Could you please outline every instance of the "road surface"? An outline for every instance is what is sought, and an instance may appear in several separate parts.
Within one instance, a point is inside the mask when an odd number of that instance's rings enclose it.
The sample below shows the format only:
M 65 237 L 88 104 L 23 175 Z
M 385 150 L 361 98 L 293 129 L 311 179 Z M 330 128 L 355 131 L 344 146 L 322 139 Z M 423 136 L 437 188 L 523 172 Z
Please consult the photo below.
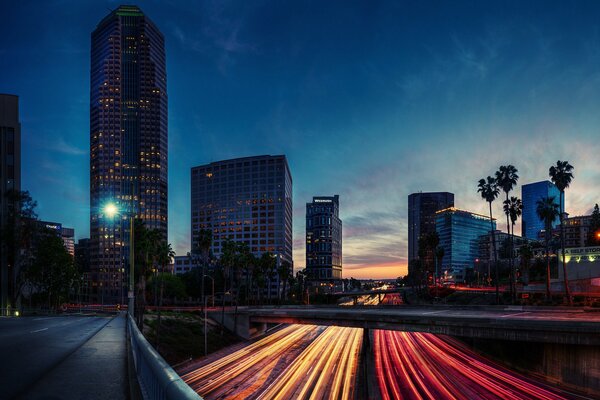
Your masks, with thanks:
M 25 397 L 25 392 L 33 387 L 46 376 L 60 363 L 86 342 L 109 322 L 112 318 L 69 316 L 67 317 L 38 317 L 0 318 L 0 399 L 10 399 L 20 395 Z
M 560 391 L 511 371 L 476 354 L 456 340 L 446 336 L 437 336 L 432 334 L 377 330 L 373 332 L 374 340 L 373 348 L 375 361 L 375 371 L 382 400 L 419 399 L 433 400 L 440 399 L 455 399 L 459 400 L 486 399 L 526 400 L 531 399 L 556 400 L 584 398 L 573 394 Z
M 306 326 L 293 325 L 284 328 L 233 353 L 221 356 L 212 362 L 198 367 L 188 367 L 180 373 L 183 379 L 206 400 L 217 399 L 347 399 L 353 398 L 355 387 L 359 353 L 362 341 L 362 330 L 353 328 Z

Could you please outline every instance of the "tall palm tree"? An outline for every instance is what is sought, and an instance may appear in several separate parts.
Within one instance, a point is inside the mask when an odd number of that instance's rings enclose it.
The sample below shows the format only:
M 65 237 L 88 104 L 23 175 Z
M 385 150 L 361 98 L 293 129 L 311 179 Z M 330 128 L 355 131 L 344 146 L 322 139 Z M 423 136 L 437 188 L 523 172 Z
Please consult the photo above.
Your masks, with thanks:
M 555 221 L 560 212 L 559 205 L 555 204 L 555 197 L 548 197 L 540 199 L 536 203 L 536 212 L 539 219 L 544 222 L 545 230 L 545 249 L 547 269 L 546 274 L 546 295 L 548 302 L 551 298 L 550 287 L 550 272 L 549 249 L 549 244 L 551 236 L 552 226 L 553 222 Z
M 227 281 L 232 278 L 232 270 L 236 262 L 237 251 L 237 247 L 235 242 L 229 239 L 227 239 L 223 244 L 222 248 L 222 252 L 220 262 L 223 274 L 223 287 L 222 310 L 222 316 L 221 335 L 223 335 L 223 329 L 225 321 L 225 298 L 227 287 Z M 234 289 L 231 281 L 230 286 L 230 291 Z M 235 333 L 235 326 L 234 331 Z
M 430 253 L 434 263 L 434 271 L 432 271 L 436 276 L 438 273 L 438 266 L 436 254 L 440 239 L 436 230 L 428 235 L 427 236 L 428 253 Z M 435 283 L 435 278 L 437 278 L 437 275 L 433 280 Z
M 199 254 L 201 259 L 201 277 L 202 281 L 201 288 L 201 311 L 203 311 L 205 300 L 205 270 L 208 264 L 210 256 L 210 250 L 212 246 L 212 231 L 209 229 L 201 229 L 198 234 L 197 240 L 192 252 L 195 254 Z
M 563 225 L 564 209 L 564 197 L 565 189 L 569 187 L 574 177 L 573 173 L 574 167 L 567 161 L 562 161 L 558 160 L 555 166 L 551 166 L 549 169 L 549 175 L 553 183 L 556 185 L 560 192 L 559 202 L 560 206 L 560 236 L 561 244 L 562 262 L 564 277 L 565 294 L 569 305 L 572 305 L 572 300 L 570 292 L 569 284 L 565 260 L 564 231 Z
M 508 214 L 510 218 L 511 223 L 509 231 L 510 245 L 510 249 L 509 251 L 510 257 L 511 278 L 510 281 L 511 295 L 514 302 L 516 299 L 516 269 L 514 263 L 514 228 L 515 224 L 518 219 L 522 214 L 523 205 L 521 200 L 517 197 L 511 196 L 510 199 L 504 201 L 504 212 Z
M 494 230 L 492 207 L 493 200 L 494 202 L 499 194 L 499 188 L 495 178 L 489 176 L 485 179 L 480 179 L 478 183 L 478 193 L 480 193 L 482 198 L 489 204 L 490 220 L 490 230 L 492 245 L 492 247 L 495 269 L 496 303 L 499 304 L 499 276 L 497 259 L 496 244 Z M 490 276 L 489 264 L 488 265 L 488 279 Z
M 282 295 L 283 295 L 285 299 L 286 291 L 286 286 L 290 276 L 292 276 L 291 265 L 288 261 L 282 261 L 277 268 L 278 281 L 279 283 L 283 282 L 283 292 L 279 292 L 279 302 L 281 305 Z
M 161 313 L 162 303 L 163 302 L 164 282 L 164 275 L 166 266 L 171 263 L 171 262 L 175 256 L 175 253 L 172 248 L 171 244 L 167 243 L 166 241 L 162 241 L 159 245 L 156 250 L 156 255 L 158 264 L 161 268 L 160 279 L 160 294 L 158 308 L 158 320 L 156 338 L 157 351 L 160 344 Z
M 523 283 L 528 285 L 529 281 L 529 268 L 531 260 L 533 257 L 533 249 L 529 243 L 524 243 L 520 248 L 520 256 L 523 272 Z

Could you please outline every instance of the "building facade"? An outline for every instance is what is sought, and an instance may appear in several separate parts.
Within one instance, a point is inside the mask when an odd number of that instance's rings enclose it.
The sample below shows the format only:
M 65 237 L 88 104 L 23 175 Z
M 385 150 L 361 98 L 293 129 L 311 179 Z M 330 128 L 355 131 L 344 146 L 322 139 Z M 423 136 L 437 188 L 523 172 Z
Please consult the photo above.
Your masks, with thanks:
M 5 94 L 0 94 L 0 228 L 3 232 L 10 224 L 15 225 L 11 218 L 18 210 L 18 204 L 14 196 L 9 194 L 21 192 L 21 127 L 19 119 L 19 107 L 18 96 Z M 15 307 L 13 303 L 15 292 L 16 266 L 18 254 L 14 245 L 10 245 L 3 240 L 0 249 L 0 316 L 10 312 L 8 310 Z
M 589 245 L 588 241 L 590 230 L 592 223 L 592 215 L 586 216 L 576 216 L 565 218 L 563 221 L 564 238 L 565 248 L 576 248 L 585 247 Z M 560 223 L 553 229 L 552 233 L 554 237 L 560 237 Z
M 175 256 L 173 262 L 170 266 L 171 272 L 172 273 L 177 275 L 187 273 L 200 266 L 200 265 L 195 258 L 188 255 L 184 256 Z
M 480 237 L 489 233 L 491 228 L 489 216 L 485 216 L 451 207 L 446 209 L 438 211 L 435 218 L 436 230 L 439 236 L 439 246 L 444 249 L 444 256 L 442 259 L 441 267 L 446 281 L 460 283 L 465 281 L 467 270 L 474 268 L 478 261 L 480 249 Z M 496 228 L 496 223 L 494 219 L 492 223 L 494 231 Z
M 522 193 L 522 201 L 523 205 L 522 216 L 522 237 L 537 240 L 539 236 L 539 232 L 545 229 L 544 222 L 539 219 L 536 210 L 538 201 L 543 198 L 550 197 L 554 197 L 554 201 L 558 206 L 560 202 L 560 192 L 556 186 L 550 181 L 542 181 L 523 185 L 521 189 Z M 561 222 L 558 216 L 553 224 L 553 228 Z M 564 204 L 562 212 L 564 212 Z
M 125 273 L 128 269 L 129 239 L 129 217 L 133 215 L 142 220 L 148 229 L 158 229 L 167 240 L 167 177 L 168 149 L 166 68 L 164 38 L 153 22 L 136 6 L 120 6 L 103 19 L 92 34 L 91 53 L 90 126 L 90 238 L 91 275 L 90 290 L 92 301 L 103 298 L 106 303 L 120 301 L 126 280 Z M 103 211 L 109 203 L 118 210 L 118 215 L 108 215 Z
M 221 256 L 223 245 L 227 239 L 247 244 L 253 254 L 259 256 L 265 252 L 273 253 L 277 258 L 278 263 L 287 262 L 292 266 L 292 178 L 286 157 L 282 155 L 272 156 L 266 155 L 221 161 L 191 168 L 191 231 L 192 245 L 197 242 L 201 229 L 212 229 L 212 252 L 217 259 Z M 271 292 L 276 291 L 278 287 L 276 279 L 271 282 Z
M 408 260 L 419 259 L 419 238 L 424 235 L 432 233 L 436 231 L 435 224 L 436 212 L 454 206 L 454 194 L 447 192 L 420 192 L 408 195 L 408 223 L 409 227 L 408 236 Z
M 324 196 L 314 197 L 312 202 L 306 204 L 306 271 L 310 280 L 328 281 L 342 280 L 342 222 L 339 216 L 339 195 L 335 195 L 328 197 Z

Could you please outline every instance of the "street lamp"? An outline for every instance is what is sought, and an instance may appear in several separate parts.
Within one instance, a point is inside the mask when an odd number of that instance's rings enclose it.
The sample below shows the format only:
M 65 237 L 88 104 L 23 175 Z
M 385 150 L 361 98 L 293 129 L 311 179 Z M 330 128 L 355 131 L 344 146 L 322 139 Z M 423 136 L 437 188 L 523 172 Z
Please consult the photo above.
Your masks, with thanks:
M 129 265 L 130 263 L 129 280 L 128 307 L 128 313 L 133 319 L 134 315 L 134 247 L 134 215 L 132 211 L 129 216 L 130 230 L 130 241 L 129 245 L 130 249 Z M 113 218 L 115 215 L 122 214 L 114 203 L 108 203 L 104 208 L 104 212 L 108 217 Z

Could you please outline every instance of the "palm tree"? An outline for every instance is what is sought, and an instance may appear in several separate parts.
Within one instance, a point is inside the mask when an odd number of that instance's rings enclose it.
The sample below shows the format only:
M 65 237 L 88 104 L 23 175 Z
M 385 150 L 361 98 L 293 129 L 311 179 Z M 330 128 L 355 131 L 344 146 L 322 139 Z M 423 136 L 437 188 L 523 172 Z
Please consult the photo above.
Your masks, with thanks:
M 171 245 L 165 241 L 161 242 L 156 250 L 156 255 L 158 263 L 161 267 L 160 280 L 160 294 L 158 308 L 158 322 L 157 327 L 156 340 L 157 350 L 160 343 L 161 314 L 162 302 L 163 302 L 164 282 L 163 274 L 165 273 L 165 267 L 170 264 L 175 255 Z
M 279 292 L 279 302 L 281 305 L 282 293 L 285 297 L 286 291 L 286 286 L 290 276 L 292 276 L 291 265 L 288 261 L 282 261 L 277 268 L 278 281 L 279 283 L 283 282 L 283 292 Z
M 436 253 L 439 243 L 439 236 L 436 230 L 428 235 L 427 236 L 428 253 L 430 253 L 432 258 L 434 262 L 434 270 L 436 270 L 431 272 L 434 272 L 437 276 L 438 272 L 438 265 L 437 260 Z M 433 280 L 435 282 L 436 275 Z
M 533 251 L 531 245 L 526 243 L 521 246 L 520 250 L 520 254 L 521 262 L 523 270 L 523 283 L 528 285 L 529 281 L 529 270 L 530 262 L 533 257 Z
M 514 228 L 515 224 L 518 219 L 522 214 L 523 205 L 521 200 L 517 197 L 511 196 L 510 199 L 504 201 L 504 212 L 508 214 L 510 218 L 511 224 L 509 231 L 510 243 L 510 248 L 509 253 L 511 272 L 510 286 L 511 290 L 511 295 L 514 302 L 516 299 L 516 269 L 514 265 Z
M 549 249 L 549 244 L 551 236 L 552 225 L 559 214 L 559 205 L 555 203 L 555 197 L 546 197 L 537 201 L 536 206 L 536 212 L 539 219 L 544 222 L 545 230 L 545 242 L 547 271 L 546 272 L 546 294 L 548 302 L 551 298 L 550 287 L 550 272 Z
M 489 176 L 485 179 L 480 179 L 478 183 L 478 191 L 484 200 L 489 203 L 490 221 L 490 229 L 495 269 L 496 302 L 498 305 L 499 301 L 499 276 L 497 259 L 496 244 L 494 232 L 494 222 L 492 210 L 492 202 L 499 196 L 499 188 L 495 178 Z M 488 279 L 490 276 L 489 264 L 488 265 Z
M 231 279 L 232 274 L 231 273 L 233 268 L 236 263 L 237 247 L 235 242 L 229 239 L 227 239 L 223 244 L 222 248 L 222 252 L 220 262 L 223 274 L 223 287 L 222 310 L 222 316 L 221 335 L 223 335 L 223 329 L 225 321 L 225 298 L 227 287 L 227 283 L 228 279 Z M 230 285 L 230 290 L 233 290 L 233 284 Z M 234 331 L 235 333 L 235 326 Z
M 549 175 L 552 181 L 560 191 L 559 201 L 560 207 L 560 212 L 559 216 L 560 220 L 560 236 L 561 244 L 562 262 L 564 277 L 565 294 L 569 305 L 572 305 L 572 300 L 569 285 L 565 260 L 564 231 L 563 225 L 564 207 L 564 197 L 565 189 L 568 188 L 574 177 L 573 173 L 574 167 L 567 161 L 562 161 L 558 160 L 555 166 L 551 166 L 549 169 Z
M 196 244 L 192 251 L 195 254 L 199 254 L 202 262 L 201 267 L 201 277 L 202 281 L 201 288 L 201 311 L 203 311 L 205 300 L 205 268 L 207 267 L 210 256 L 210 250 L 212 246 L 212 231 L 209 229 L 201 229 L 198 234 L 198 236 Z
M 259 263 L 262 275 L 266 278 L 267 284 L 267 293 L 269 304 L 271 303 L 271 279 L 272 279 L 276 264 L 276 260 L 272 253 L 268 252 L 262 253 Z

